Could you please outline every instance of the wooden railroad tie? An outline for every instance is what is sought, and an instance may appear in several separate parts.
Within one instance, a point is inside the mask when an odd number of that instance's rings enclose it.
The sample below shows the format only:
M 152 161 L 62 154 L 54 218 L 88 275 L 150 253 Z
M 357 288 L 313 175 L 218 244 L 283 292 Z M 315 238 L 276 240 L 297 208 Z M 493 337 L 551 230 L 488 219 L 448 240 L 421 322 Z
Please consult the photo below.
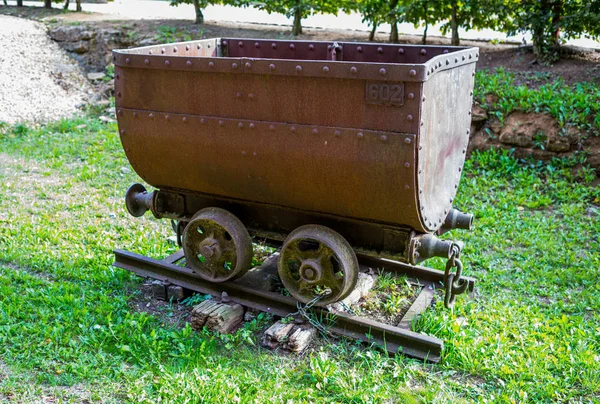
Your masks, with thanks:
M 222 333 L 229 333 L 235 330 L 242 321 L 244 314 L 244 308 L 238 304 L 229 304 L 213 301 L 215 300 L 206 300 L 193 308 L 191 316 L 191 325 L 193 329 L 198 330 L 205 326 L 209 329 Z
M 262 342 L 262 346 L 272 349 L 280 348 L 289 352 L 300 353 L 306 349 L 317 335 L 317 330 L 312 326 L 304 324 L 296 324 L 292 322 L 284 322 L 278 321 L 265 331 Z

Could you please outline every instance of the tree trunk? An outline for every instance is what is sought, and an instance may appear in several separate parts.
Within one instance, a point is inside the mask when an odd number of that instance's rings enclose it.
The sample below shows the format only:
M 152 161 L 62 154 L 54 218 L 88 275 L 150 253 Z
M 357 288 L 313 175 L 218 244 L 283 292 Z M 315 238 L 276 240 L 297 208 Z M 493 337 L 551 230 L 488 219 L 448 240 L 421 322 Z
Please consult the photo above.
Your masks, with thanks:
M 76 10 L 77 12 L 81 12 L 82 11 L 81 0 L 76 0 Z
M 542 26 L 534 27 L 532 34 L 533 48 L 534 55 L 538 61 L 542 62 L 545 56 L 544 48 L 544 32 Z
M 557 52 L 560 45 L 560 36 L 562 15 L 563 11 L 563 7 L 562 0 L 554 0 L 552 10 L 552 38 L 553 46 Z
M 301 23 L 302 15 L 302 10 L 300 4 L 300 0 L 296 0 L 296 8 L 294 12 L 294 17 L 293 24 L 292 35 L 295 36 L 302 34 L 302 27 Z
M 391 43 L 399 43 L 398 34 L 398 28 L 397 24 L 399 19 L 398 17 L 396 8 L 398 4 L 399 0 L 391 0 L 389 5 L 390 7 L 390 18 L 391 30 L 389 39 Z
M 391 29 L 390 38 L 389 38 L 391 43 L 398 43 L 399 41 L 398 27 L 396 22 L 395 22 L 391 24 Z
M 7 6 L 8 6 L 7 0 L 3 0 L 4 5 Z
M 17 7 L 23 7 L 23 0 L 17 0 Z
M 373 41 L 375 37 L 377 26 L 378 28 L 378 23 L 377 21 L 373 21 L 373 26 L 371 31 L 369 35 L 369 41 Z
M 548 63 L 553 58 L 550 54 L 551 49 L 549 49 L 548 36 L 552 35 L 553 31 L 552 27 L 548 27 L 547 19 L 552 15 L 554 7 L 554 2 L 551 0 L 540 0 L 540 6 L 539 13 L 542 18 L 538 18 L 532 25 L 532 31 L 533 51 L 537 61 L 541 63 Z M 554 21 L 553 15 L 550 21 Z
M 458 46 L 460 43 L 460 41 L 458 33 L 458 29 L 457 12 L 458 14 L 457 6 L 456 2 L 453 2 L 452 6 L 451 23 L 451 27 L 452 35 L 451 44 L 454 46 Z
M 423 5 L 423 10 L 424 20 L 425 24 L 424 31 L 422 39 L 422 44 L 425 45 L 427 44 L 428 21 L 428 2 L 425 2 Z
M 52 8 L 52 0 L 44 0 L 44 7 L 47 8 Z
M 202 10 L 201 11 L 199 0 L 193 0 L 193 2 L 195 13 L 195 24 L 203 24 L 204 22 L 204 16 Z
M 70 2 L 70 0 L 66 0 L 63 8 L 64 10 L 68 10 Z

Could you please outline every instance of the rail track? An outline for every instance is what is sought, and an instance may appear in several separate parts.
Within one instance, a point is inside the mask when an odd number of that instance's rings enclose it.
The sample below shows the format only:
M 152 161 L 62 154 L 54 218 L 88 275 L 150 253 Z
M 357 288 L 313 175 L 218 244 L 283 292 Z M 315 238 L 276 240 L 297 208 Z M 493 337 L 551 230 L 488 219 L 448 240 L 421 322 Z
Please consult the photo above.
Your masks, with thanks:
M 330 311 L 324 307 L 314 307 L 310 309 L 315 315 L 326 319 L 327 331 L 334 334 L 378 345 L 391 354 L 400 354 L 434 363 L 439 362 L 444 345 L 441 339 L 411 331 L 409 327 L 413 319 L 427 309 L 429 300 L 423 297 L 443 286 L 444 272 L 420 266 L 414 266 L 390 260 L 358 255 L 360 269 L 378 268 L 404 275 L 423 285 L 420 293 L 397 326 L 390 325 L 340 311 Z M 180 265 L 185 258 L 181 250 L 161 260 L 154 259 L 124 250 L 115 250 L 115 267 L 130 271 L 142 277 L 159 280 L 166 284 L 177 285 L 195 292 L 207 294 L 220 298 L 225 291 L 231 300 L 244 306 L 282 317 L 297 313 L 300 306 L 293 298 L 247 286 L 242 283 L 242 279 L 219 283 L 209 282 L 195 275 L 191 269 Z M 475 279 L 462 276 L 468 291 L 473 291 Z

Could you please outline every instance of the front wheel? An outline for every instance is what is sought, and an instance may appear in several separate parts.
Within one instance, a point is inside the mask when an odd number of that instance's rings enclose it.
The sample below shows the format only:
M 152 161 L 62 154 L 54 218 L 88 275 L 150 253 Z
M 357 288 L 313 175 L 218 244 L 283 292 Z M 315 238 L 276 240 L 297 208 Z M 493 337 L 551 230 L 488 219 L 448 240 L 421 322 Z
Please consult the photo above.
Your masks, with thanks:
M 250 268 L 253 253 L 251 239 L 247 230 L 241 221 L 231 213 L 221 208 L 207 208 L 199 211 L 194 215 L 183 231 L 182 245 L 188 266 L 200 277 L 211 282 L 223 282 L 235 279 L 245 274 Z

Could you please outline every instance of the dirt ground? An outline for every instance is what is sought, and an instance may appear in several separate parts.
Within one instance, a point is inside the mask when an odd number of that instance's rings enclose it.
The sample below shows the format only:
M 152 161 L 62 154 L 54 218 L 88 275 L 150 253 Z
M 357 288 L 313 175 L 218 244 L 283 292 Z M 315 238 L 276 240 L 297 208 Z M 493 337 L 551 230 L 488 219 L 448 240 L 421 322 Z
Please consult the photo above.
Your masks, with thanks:
M 600 52 L 596 51 L 570 47 L 564 49 L 565 53 L 564 57 L 549 67 L 536 62 L 531 47 L 518 47 L 514 46 L 501 49 L 482 49 L 482 54 L 478 63 L 478 69 L 490 69 L 503 68 L 516 74 L 518 84 L 526 84 L 531 87 L 541 84 L 545 81 L 551 82 L 560 77 L 568 84 L 587 81 L 600 83 Z M 545 80 L 531 80 L 531 76 L 536 76 Z

